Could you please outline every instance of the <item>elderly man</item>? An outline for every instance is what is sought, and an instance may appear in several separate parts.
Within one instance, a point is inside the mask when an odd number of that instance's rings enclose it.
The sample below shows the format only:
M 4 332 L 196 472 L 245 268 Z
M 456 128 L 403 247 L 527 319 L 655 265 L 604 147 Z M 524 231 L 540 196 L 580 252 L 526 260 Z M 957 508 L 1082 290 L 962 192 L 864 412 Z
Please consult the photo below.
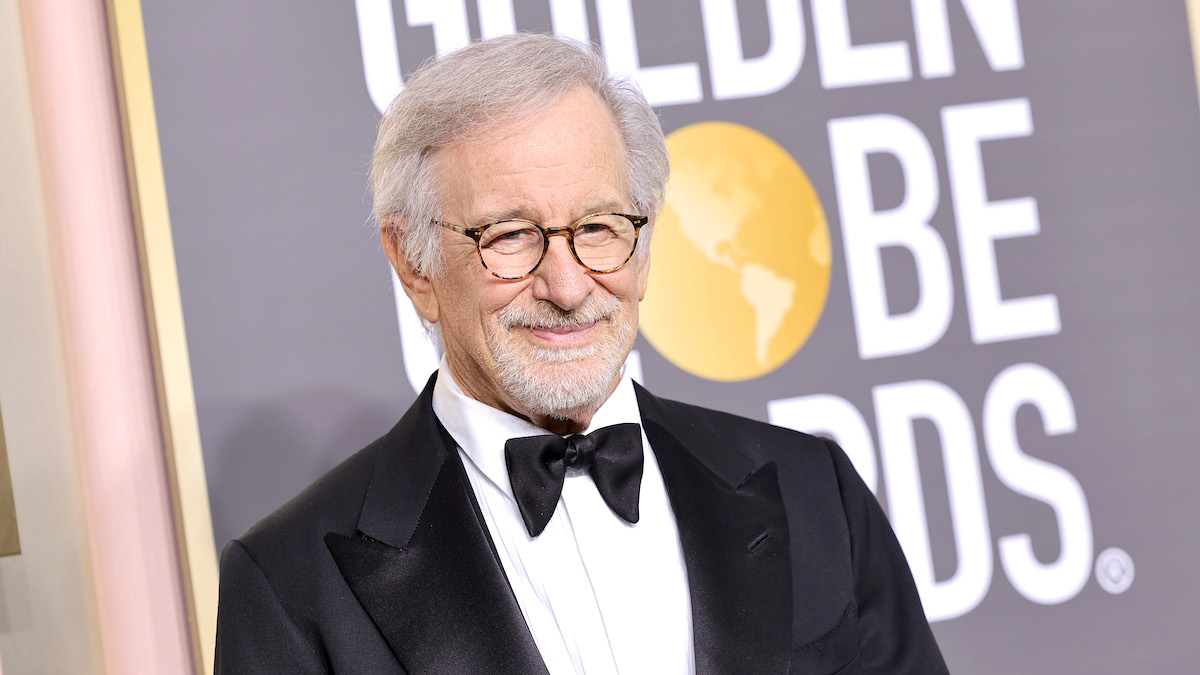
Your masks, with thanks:
M 609 77 L 594 51 L 546 36 L 520 35 L 480 43 L 429 63 L 415 73 L 383 118 L 371 168 L 384 249 L 416 309 L 444 344 L 442 366 L 415 404 L 390 432 L 342 464 L 224 549 L 216 662 L 220 672 L 487 673 L 945 673 L 900 548 L 877 504 L 833 442 L 654 397 L 630 381 L 623 364 L 635 340 L 650 267 L 649 238 L 667 178 L 667 153 L 658 120 L 635 86 Z

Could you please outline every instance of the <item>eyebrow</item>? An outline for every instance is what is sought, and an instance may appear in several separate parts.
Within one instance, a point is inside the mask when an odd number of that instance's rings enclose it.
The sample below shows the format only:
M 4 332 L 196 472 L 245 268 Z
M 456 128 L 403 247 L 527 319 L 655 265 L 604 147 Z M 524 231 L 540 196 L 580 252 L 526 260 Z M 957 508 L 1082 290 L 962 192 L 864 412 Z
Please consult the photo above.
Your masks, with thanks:
M 544 221 L 531 209 L 527 207 L 518 207 L 499 211 L 491 212 L 472 220 L 469 229 L 476 229 L 492 223 L 508 220 L 524 220 L 541 225 Z M 590 203 L 586 208 L 579 209 L 577 218 L 582 218 L 591 215 L 603 213 L 614 213 L 623 212 L 624 207 L 617 202 L 609 201 L 599 201 Z
M 538 220 L 531 210 L 521 207 L 500 211 L 490 212 L 471 221 L 470 227 L 474 229 L 480 228 L 491 223 L 516 219 L 534 222 Z

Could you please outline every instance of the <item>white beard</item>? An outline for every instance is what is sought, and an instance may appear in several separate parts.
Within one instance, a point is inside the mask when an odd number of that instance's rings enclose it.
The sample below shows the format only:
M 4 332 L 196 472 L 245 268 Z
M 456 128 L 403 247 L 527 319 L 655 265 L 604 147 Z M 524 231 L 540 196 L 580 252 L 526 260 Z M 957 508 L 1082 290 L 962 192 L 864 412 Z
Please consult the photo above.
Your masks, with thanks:
M 540 301 L 530 306 L 507 306 L 497 314 L 501 330 L 487 333 L 487 344 L 497 365 L 500 385 L 524 414 L 570 420 L 579 411 L 597 409 L 609 395 L 636 337 L 636 323 L 623 320 L 621 301 L 611 294 L 595 292 L 582 307 L 566 312 L 548 302 Z M 510 331 L 515 328 L 561 328 L 588 324 L 598 322 L 597 330 L 603 331 L 596 341 L 586 346 L 566 348 L 546 348 L 533 345 L 512 335 Z M 616 331 L 607 330 L 606 323 L 616 325 Z

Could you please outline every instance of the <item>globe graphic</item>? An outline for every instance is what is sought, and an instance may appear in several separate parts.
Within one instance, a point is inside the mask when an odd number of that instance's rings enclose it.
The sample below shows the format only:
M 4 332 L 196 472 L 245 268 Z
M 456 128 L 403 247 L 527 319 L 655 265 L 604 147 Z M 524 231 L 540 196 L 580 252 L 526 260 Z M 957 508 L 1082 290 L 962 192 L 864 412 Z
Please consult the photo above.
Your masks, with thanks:
M 653 347 L 676 366 L 692 374 L 715 381 L 744 381 L 770 373 L 791 358 L 811 335 L 824 307 L 830 279 L 831 246 L 825 214 L 805 172 L 779 144 L 753 129 L 727 122 L 706 122 L 681 128 L 667 137 L 673 170 L 664 206 L 653 233 L 650 286 L 641 307 L 641 330 Z

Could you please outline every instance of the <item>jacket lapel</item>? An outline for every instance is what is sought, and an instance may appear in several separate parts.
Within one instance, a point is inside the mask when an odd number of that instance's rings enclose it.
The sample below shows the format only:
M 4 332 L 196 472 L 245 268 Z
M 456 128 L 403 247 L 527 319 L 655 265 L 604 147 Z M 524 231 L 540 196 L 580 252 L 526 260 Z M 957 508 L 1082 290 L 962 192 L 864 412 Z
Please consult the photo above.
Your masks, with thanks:
M 722 446 L 710 435 L 697 433 L 693 423 L 639 386 L 637 393 L 645 430 L 660 466 L 679 529 L 689 581 L 697 674 L 703 674 L 787 672 L 791 649 L 792 617 L 792 576 L 788 527 L 774 463 L 756 466 L 735 448 Z
M 329 532 L 324 541 L 353 593 L 378 627 L 405 670 L 412 673 L 547 672 L 480 519 L 469 484 L 452 440 L 437 421 L 432 409 L 432 379 L 419 399 L 384 440 L 377 457 L 355 537 Z

